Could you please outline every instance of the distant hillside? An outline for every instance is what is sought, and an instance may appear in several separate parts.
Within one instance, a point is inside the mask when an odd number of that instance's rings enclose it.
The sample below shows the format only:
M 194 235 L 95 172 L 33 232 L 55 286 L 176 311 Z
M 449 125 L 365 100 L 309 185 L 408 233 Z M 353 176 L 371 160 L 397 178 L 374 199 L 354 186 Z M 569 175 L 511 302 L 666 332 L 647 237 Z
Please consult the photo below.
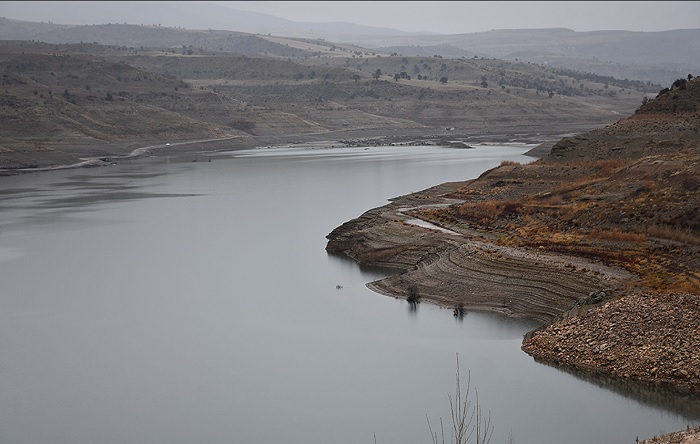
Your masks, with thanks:
M 0 17 L 0 40 L 32 40 L 42 34 L 57 30 L 69 28 L 72 26 L 66 25 L 59 25 L 51 23 L 42 23 L 21 21 L 8 19 L 4 17 Z
M 306 38 L 342 46 L 353 45 L 369 53 L 408 56 L 476 57 L 517 60 L 623 79 L 639 80 L 656 84 L 669 84 L 678 78 L 700 70 L 700 29 L 653 32 L 609 31 L 577 32 L 567 29 L 536 29 L 496 30 L 478 33 L 447 35 L 408 33 L 389 29 L 366 27 L 345 23 L 298 23 L 263 14 L 240 11 L 205 3 L 179 2 L 172 3 L 140 2 L 138 9 L 118 7 L 121 2 L 99 2 L 99 9 L 89 2 L 60 2 L 68 6 L 61 16 L 65 24 L 19 22 L 15 19 L 0 19 L 0 39 L 27 39 L 55 43 L 97 42 L 102 44 L 141 47 L 171 47 L 194 46 L 216 51 L 236 52 L 248 55 L 266 55 L 299 58 L 319 56 L 317 51 L 300 49 L 288 44 L 294 39 Z M 44 16 L 38 7 L 44 2 L 8 2 L 0 7 L 0 16 L 40 19 Z M 276 38 L 288 38 L 287 46 L 277 43 Z M 146 17 L 159 17 L 157 21 L 147 21 Z M 84 23 L 101 23 L 86 27 Z
M 95 43 L 53 44 L 25 41 L 0 41 L 0 123 L 0 162 L 9 167 L 70 163 L 80 158 L 130 152 L 130 147 L 153 143 L 230 138 L 229 146 L 247 147 L 303 141 L 399 136 L 408 139 L 433 135 L 463 140 L 485 136 L 509 139 L 515 134 L 539 140 L 598 127 L 633 112 L 645 98 L 653 97 L 661 88 L 638 82 L 601 78 L 586 73 L 562 72 L 548 67 L 512 61 L 429 57 L 378 56 L 327 42 L 284 39 L 269 41 L 261 38 L 261 44 L 269 43 L 291 51 L 324 51 L 322 56 L 303 58 L 253 57 L 190 46 L 156 48 L 100 45 Z M 174 32 L 173 36 L 201 33 L 121 25 L 100 26 L 122 34 Z M 228 33 L 234 42 L 237 35 L 244 39 L 256 36 Z
M 577 32 L 567 29 L 524 29 L 520 30 L 496 30 L 479 33 L 452 35 L 414 36 L 395 36 L 379 39 L 370 37 L 353 39 L 354 43 L 380 51 L 395 52 L 406 55 L 417 55 L 426 48 L 437 48 L 441 45 L 451 48 L 450 53 L 454 54 L 454 48 L 463 51 L 463 55 L 469 57 L 473 55 L 512 60 L 516 59 L 622 78 L 650 81 L 655 83 L 668 84 L 680 77 L 700 70 L 700 29 L 653 32 L 609 31 Z
M 43 24 L 28 24 L 0 18 L 0 36 L 5 40 L 35 40 L 51 43 L 81 43 L 86 42 L 135 48 L 168 48 L 179 49 L 190 46 L 216 51 L 231 52 L 250 55 L 267 54 L 282 57 L 299 57 L 308 56 L 309 52 L 274 43 L 256 35 L 227 31 L 198 31 L 150 26 L 115 24 L 72 26 L 62 26 Z
M 103 1 L 95 2 L 73 1 L 0 2 L 0 16 L 28 21 L 61 23 L 71 25 L 87 25 L 115 23 L 141 25 L 150 25 L 199 30 L 216 30 L 233 31 L 257 34 L 271 34 L 291 37 L 322 38 L 332 40 L 337 36 L 362 36 L 410 35 L 410 33 L 393 29 L 366 26 L 349 23 L 313 23 L 292 21 L 266 14 L 235 9 L 226 6 L 200 1 L 181 1 L 173 2 L 151 1 L 141 1 L 137 3 L 120 1 Z

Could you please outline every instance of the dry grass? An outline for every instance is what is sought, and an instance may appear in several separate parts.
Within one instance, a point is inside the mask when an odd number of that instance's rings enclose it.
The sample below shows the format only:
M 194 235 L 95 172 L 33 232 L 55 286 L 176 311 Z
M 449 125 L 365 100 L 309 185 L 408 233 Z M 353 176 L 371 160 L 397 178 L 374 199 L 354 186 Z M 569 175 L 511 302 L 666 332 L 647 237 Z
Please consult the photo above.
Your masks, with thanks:
M 688 275 L 679 276 L 676 280 L 672 286 L 672 291 L 683 293 L 687 293 L 691 294 L 700 295 L 700 278 L 697 274 L 692 276 Z
M 688 229 L 684 229 L 679 227 L 674 227 L 666 225 L 652 224 L 645 228 L 645 233 L 650 237 L 657 237 L 667 239 L 694 245 L 700 245 L 700 236 L 696 233 Z
M 483 224 L 487 224 L 499 218 L 508 218 L 523 212 L 523 203 L 516 201 L 499 201 L 496 200 L 492 201 L 467 202 L 458 207 L 457 212 L 457 216 L 461 218 Z
M 696 174 L 681 174 L 696 164 L 691 162 L 614 159 L 574 161 L 566 164 L 528 164 L 508 172 L 511 162 L 503 162 L 505 173 L 489 175 L 471 182 L 461 190 L 466 203 L 438 210 L 421 212 L 441 224 L 457 226 L 464 224 L 470 228 L 469 235 L 480 236 L 490 242 L 516 247 L 526 247 L 586 258 L 626 269 L 640 278 L 639 285 L 659 291 L 674 291 L 700 294 L 700 277 L 697 273 L 698 254 L 696 246 L 700 245 L 699 215 L 695 209 L 697 205 Z
M 553 190 L 550 194 L 556 195 L 569 194 L 577 191 L 581 192 L 581 190 L 602 182 L 608 178 L 606 177 L 584 177 L 584 178 L 570 182 L 564 182 Z M 575 196 L 576 197 L 580 197 L 580 194 Z
M 602 239 L 617 241 L 632 242 L 644 242 L 647 240 L 647 236 L 645 234 L 628 232 L 623 231 L 618 228 L 614 228 L 609 230 L 600 230 L 596 229 L 589 231 L 588 235 L 595 238 Z
M 560 194 L 546 193 L 546 194 L 538 196 L 537 199 L 540 203 L 546 205 L 559 206 L 564 203 L 564 197 Z
M 634 163 L 634 160 L 619 158 L 617 159 L 600 159 L 582 160 L 574 162 L 568 162 L 564 163 L 565 166 L 573 168 L 588 170 L 599 176 L 608 176 Z

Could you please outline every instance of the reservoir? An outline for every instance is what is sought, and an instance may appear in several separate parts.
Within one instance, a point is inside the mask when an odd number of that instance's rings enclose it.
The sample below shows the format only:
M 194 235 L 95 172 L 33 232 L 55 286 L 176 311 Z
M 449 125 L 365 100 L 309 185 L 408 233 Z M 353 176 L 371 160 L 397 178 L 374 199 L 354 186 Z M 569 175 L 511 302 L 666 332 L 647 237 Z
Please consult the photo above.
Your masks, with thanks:
M 532 146 L 509 144 L 460 149 L 425 146 L 353 148 L 274 148 L 140 160 L 107 167 L 40 172 L 0 179 L 0 443 L 194 443 L 415 444 L 432 442 L 427 419 L 436 432 L 443 421 L 447 442 L 451 442 L 450 395 L 454 397 L 457 355 L 464 390 L 469 378 L 484 413 L 490 411 L 494 432 L 491 443 L 546 444 L 629 443 L 692 426 L 700 421 L 700 400 L 577 375 L 538 363 L 519 349 L 524 334 L 538 326 L 531 322 L 472 312 L 457 320 L 449 310 L 422 303 L 414 310 L 405 301 L 372 293 L 364 284 L 390 274 L 391 270 L 361 268 L 351 260 L 325 253 L 326 235 L 337 226 L 392 198 L 446 182 L 472 179 L 505 160 L 525 163 L 536 160 L 523 154 Z

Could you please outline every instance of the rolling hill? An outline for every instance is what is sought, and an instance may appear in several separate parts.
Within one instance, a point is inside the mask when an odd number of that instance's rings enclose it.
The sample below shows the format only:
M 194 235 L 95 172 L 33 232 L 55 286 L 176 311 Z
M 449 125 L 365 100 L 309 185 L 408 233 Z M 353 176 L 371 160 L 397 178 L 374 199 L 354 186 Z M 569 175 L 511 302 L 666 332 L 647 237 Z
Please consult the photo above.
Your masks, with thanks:
M 313 140 L 339 140 L 357 137 L 412 137 L 430 135 L 467 139 L 481 136 L 508 137 L 518 134 L 540 140 L 601 126 L 635 110 L 643 100 L 653 97 L 661 86 L 559 70 L 529 63 L 488 59 L 445 59 L 441 57 L 417 57 L 383 56 L 323 41 L 296 40 L 296 47 L 255 36 L 235 34 L 244 40 L 248 38 L 295 52 L 311 51 L 318 55 L 306 58 L 249 56 L 188 45 L 154 47 L 99 44 L 95 43 L 53 44 L 34 41 L 0 41 L 0 72 L 3 78 L 0 94 L 0 115 L 4 123 L 0 141 L 5 168 L 63 164 L 106 154 L 125 154 L 136 146 L 154 143 L 223 139 L 234 146 L 245 147 Z M 131 39 L 139 31 L 156 35 L 189 35 L 193 31 L 144 28 L 131 25 L 107 25 L 96 27 Z

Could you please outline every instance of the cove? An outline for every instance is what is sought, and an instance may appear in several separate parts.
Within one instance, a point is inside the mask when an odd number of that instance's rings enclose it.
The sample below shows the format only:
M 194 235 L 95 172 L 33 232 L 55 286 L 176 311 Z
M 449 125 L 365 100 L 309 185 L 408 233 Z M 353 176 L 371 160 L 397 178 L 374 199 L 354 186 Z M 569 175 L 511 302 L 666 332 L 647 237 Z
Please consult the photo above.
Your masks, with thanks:
M 325 253 L 326 234 L 340 224 L 395 197 L 445 182 L 470 179 L 505 160 L 524 162 L 535 160 L 523 154 L 531 147 L 515 144 L 456 149 L 436 147 L 274 148 L 141 160 L 109 167 L 36 173 L 2 178 L 0 198 L 0 353 L 0 443 L 189 443 L 193 442 L 232 443 L 429 443 L 426 414 L 434 428 L 441 417 L 449 426 L 449 395 L 454 392 L 455 357 L 458 353 L 463 379 L 469 374 L 483 408 L 491 411 L 495 431 L 491 443 L 553 443 L 628 442 L 684 428 L 700 419 L 699 401 L 661 392 L 650 392 L 541 365 L 519 350 L 523 335 L 537 325 L 496 315 L 471 312 L 459 321 L 447 310 L 420 303 L 415 311 L 404 301 L 372 293 L 364 285 L 392 271 L 359 267 L 351 260 Z

